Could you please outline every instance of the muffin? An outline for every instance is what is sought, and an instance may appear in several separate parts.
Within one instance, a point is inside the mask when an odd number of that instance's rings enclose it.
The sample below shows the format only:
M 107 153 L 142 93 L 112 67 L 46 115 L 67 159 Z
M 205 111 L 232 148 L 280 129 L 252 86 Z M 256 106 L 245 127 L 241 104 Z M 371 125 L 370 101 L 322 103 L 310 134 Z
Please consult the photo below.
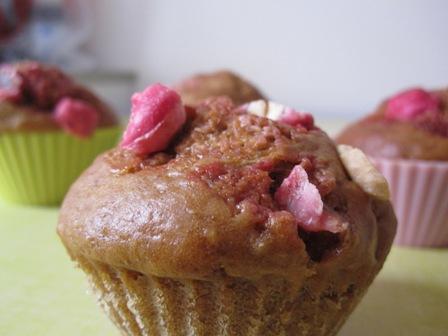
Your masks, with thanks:
M 119 136 L 119 131 L 116 118 L 109 107 L 85 87 L 79 85 L 57 68 L 30 61 L 20 63 L 0 65 L 0 195 L 9 200 L 21 203 L 50 205 L 59 203 L 70 185 L 98 154 L 114 146 Z
M 177 92 L 156 84 L 133 96 L 131 118 L 120 145 L 99 157 L 72 186 L 62 205 L 57 231 L 71 258 L 87 275 L 101 306 L 124 335 L 335 335 L 361 298 L 384 263 L 394 237 L 396 221 L 388 195 L 387 183 L 360 151 L 347 146 L 337 148 L 325 133 L 310 123 L 312 116 L 285 108 L 270 114 L 270 107 L 280 105 L 260 102 L 237 109 L 229 98 L 210 98 L 195 108 L 184 107 Z
M 399 93 L 383 102 L 372 114 L 346 128 L 337 138 L 337 142 L 358 147 L 368 154 L 377 167 L 385 176 L 391 185 L 392 199 L 399 222 L 396 243 L 402 245 L 425 246 L 448 246 L 448 189 L 444 186 L 448 185 L 448 89 L 429 91 L 419 88 L 414 88 Z
M 263 98 L 263 97 L 259 90 L 251 84 L 234 73 L 226 70 L 222 70 L 211 73 L 203 74 L 198 74 L 182 81 L 173 87 L 179 93 L 185 105 L 196 106 L 207 98 L 213 97 L 226 96 L 233 100 L 235 105 L 239 105 Z

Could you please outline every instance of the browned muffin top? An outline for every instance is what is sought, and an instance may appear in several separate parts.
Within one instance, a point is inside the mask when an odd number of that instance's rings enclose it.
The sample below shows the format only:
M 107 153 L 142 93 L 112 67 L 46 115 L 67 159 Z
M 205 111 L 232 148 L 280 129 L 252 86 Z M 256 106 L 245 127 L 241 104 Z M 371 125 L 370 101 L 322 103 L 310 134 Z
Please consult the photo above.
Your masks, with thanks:
M 369 155 L 375 157 L 448 161 L 448 89 L 428 92 L 421 89 L 411 89 L 400 93 L 382 103 L 374 113 L 349 126 L 336 138 L 339 143 L 348 144 L 360 148 Z
M 206 98 L 222 96 L 226 96 L 232 99 L 235 105 L 240 105 L 252 101 L 260 99 L 264 99 L 258 89 L 248 82 L 232 72 L 225 70 L 204 74 L 197 74 L 175 85 L 175 89 L 181 96 L 184 104 L 192 106 L 196 106 Z
M 97 127 L 110 126 L 116 124 L 116 119 L 110 108 L 86 88 L 79 85 L 57 68 L 35 62 L 28 61 L 14 64 L 0 64 L 0 132 L 11 131 L 37 131 L 58 129 L 62 127 L 73 134 L 83 136 L 88 135 Z
M 283 277 L 292 281 L 300 281 L 320 271 L 335 283 L 346 282 L 347 273 L 358 279 L 369 279 L 380 268 L 392 241 L 396 223 L 391 204 L 368 195 L 348 177 L 333 143 L 324 132 L 316 128 L 294 127 L 236 109 L 229 99 L 220 98 L 206 101 L 194 110 L 188 109 L 186 123 L 165 149 L 148 155 L 138 155 L 127 149 L 117 148 L 99 157 L 95 162 L 72 187 L 63 204 L 58 225 L 58 232 L 70 254 L 83 256 L 138 272 L 160 276 L 200 279 L 214 279 L 232 276 L 257 279 L 273 276 Z M 298 186 L 313 187 L 323 203 L 323 212 L 331 221 L 313 227 L 297 218 L 306 218 L 316 208 L 308 207 L 308 192 L 300 196 L 298 213 L 288 210 L 290 205 L 281 204 L 278 192 L 281 188 L 287 188 L 295 168 L 306 175 L 306 183 Z

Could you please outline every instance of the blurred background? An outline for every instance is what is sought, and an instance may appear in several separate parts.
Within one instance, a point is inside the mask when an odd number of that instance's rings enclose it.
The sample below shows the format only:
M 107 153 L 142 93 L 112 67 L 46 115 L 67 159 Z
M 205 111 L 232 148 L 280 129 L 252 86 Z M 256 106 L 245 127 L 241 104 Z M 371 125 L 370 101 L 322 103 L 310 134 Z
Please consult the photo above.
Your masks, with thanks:
M 186 1 L 158 0 L 0 0 L 0 21 L 7 22 L 0 29 L 0 56 L 3 61 L 30 56 L 61 65 L 94 88 L 123 114 L 127 113 L 130 93 L 155 81 L 173 83 L 193 73 L 225 68 L 232 69 L 252 81 L 274 100 L 315 114 L 318 119 L 354 119 L 372 110 L 379 101 L 400 89 L 420 85 L 428 87 L 446 86 L 448 82 L 448 0 L 309 1 L 229 0 L 224 2 L 201 0 Z M 5 18 L 14 17 L 13 30 Z

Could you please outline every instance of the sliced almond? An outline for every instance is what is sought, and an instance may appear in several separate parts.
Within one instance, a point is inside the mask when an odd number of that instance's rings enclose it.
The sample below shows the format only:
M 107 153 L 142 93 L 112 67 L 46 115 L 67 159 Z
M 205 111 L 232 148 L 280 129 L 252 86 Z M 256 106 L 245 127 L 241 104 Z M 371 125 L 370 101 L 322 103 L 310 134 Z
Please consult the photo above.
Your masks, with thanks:
M 361 150 L 347 145 L 339 145 L 337 148 L 342 162 L 344 165 L 349 175 L 355 183 L 359 185 L 365 192 L 381 200 L 390 200 L 390 194 L 388 184 L 383 175 L 378 171 Z
M 256 100 L 258 101 L 253 101 L 242 107 L 246 107 L 247 112 L 262 117 L 267 117 L 267 111 L 268 105 L 267 101 L 263 100 Z
M 278 120 L 286 108 L 282 105 L 271 101 L 261 100 L 250 102 L 247 106 L 246 110 L 250 113 L 261 117 L 265 117 L 274 120 Z

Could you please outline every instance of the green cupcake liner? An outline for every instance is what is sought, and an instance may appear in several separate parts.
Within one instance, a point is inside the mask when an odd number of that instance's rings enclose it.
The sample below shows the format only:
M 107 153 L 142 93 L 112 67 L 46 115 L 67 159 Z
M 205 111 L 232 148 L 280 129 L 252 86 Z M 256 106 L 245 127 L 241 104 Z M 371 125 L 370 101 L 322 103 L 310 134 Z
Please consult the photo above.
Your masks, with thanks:
M 0 196 L 6 200 L 17 203 L 33 205 L 57 205 L 61 202 L 69 187 L 80 174 L 90 165 L 97 155 L 111 148 L 116 144 L 121 132 L 121 127 L 110 127 L 97 130 L 90 139 L 79 139 L 61 131 L 47 132 L 28 132 L 6 133 L 0 134 Z

